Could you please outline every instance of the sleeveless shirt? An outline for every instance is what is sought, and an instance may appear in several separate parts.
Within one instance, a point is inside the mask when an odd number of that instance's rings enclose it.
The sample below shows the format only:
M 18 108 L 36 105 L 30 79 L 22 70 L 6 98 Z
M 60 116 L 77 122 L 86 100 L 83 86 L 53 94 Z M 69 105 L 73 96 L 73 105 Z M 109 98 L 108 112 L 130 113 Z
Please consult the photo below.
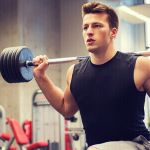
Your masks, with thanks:
M 137 90 L 134 81 L 134 69 L 137 57 L 130 54 L 123 53 L 118 51 L 112 59 L 105 63 L 101 65 L 96 65 L 91 63 L 90 57 L 88 57 L 84 60 L 74 66 L 74 68 L 70 87 L 72 95 L 73 95 L 79 108 L 84 128 L 86 135 L 86 139 L 89 146 L 106 142 L 110 141 L 127 140 L 133 140 L 136 136 L 142 135 L 150 141 L 150 134 L 145 125 L 143 121 L 144 119 L 144 107 L 146 91 L 141 92 Z

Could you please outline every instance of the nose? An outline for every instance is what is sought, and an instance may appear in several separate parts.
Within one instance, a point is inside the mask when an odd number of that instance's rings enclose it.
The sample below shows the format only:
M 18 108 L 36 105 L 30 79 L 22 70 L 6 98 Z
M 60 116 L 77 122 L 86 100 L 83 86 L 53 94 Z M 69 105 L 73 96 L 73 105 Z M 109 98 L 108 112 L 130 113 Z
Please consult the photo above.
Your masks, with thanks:
M 87 35 L 89 36 L 93 36 L 94 33 L 92 27 L 90 25 L 87 30 Z

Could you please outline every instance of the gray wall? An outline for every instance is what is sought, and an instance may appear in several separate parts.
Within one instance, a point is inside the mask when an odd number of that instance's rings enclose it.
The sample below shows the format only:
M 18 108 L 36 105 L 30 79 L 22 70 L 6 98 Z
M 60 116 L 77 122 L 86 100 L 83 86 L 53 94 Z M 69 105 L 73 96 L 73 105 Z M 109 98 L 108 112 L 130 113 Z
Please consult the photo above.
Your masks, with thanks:
M 45 54 L 50 58 L 58 57 L 60 53 L 60 9 L 59 0 L 52 1 L 46 0 L 19 0 L 18 3 L 18 20 L 19 30 L 20 32 L 19 37 L 21 45 L 26 45 L 32 49 L 34 54 L 37 55 L 41 54 Z M 25 113 L 29 118 L 31 115 L 31 96 L 36 88 L 38 88 L 34 81 L 29 84 L 31 85 L 23 84 L 20 88 L 20 119 L 25 118 Z M 59 77 L 60 68 L 56 66 L 52 66 L 48 69 L 48 73 L 52 78 L 55 82 L 55 83 L 59 85 L 60 81 L 60 75 Z M 27 106 L 29 107 L 24 107 Z
M 85 48 L 83 43 L 81 25 L 82 25 L 81 10 L 81 5 L 87 1 L 79 0 L 74 1 L 66 0 L 63 1 L 59 0 L 12 0 L 0 0 L 0 38 L 0 50 L 1 50 L 7 47 L 17 46 L 24 45 L 30 48 L 35 56 L 41 54 L 46 54 L 49 58 L 60 57 L 76 56 L 83 55 L 87 55 L 87 52 Z M 34 79 L 30 83 L 10 84 L 6 83 L 0 75 L 0 82 L 1 86 L 0 95 L 0 103 L 6 110 L 6 115 L 10 117 L 14 117 L 22 122 L 25 119 L 30 119 L 32 112 L 32 97 L 33 93 L 38 87 Z M 67 68 L 72 64 L 65 64 L 61 65 L 52 65 L 48 70 L 48 74 L 57 85 L 63 88 L 65 87 L 65 77 Z
M 19 45 L 18 34 L 19 34 L 18 29 L 18 25 L 17 20 L 18 22 L 17 13 L 18 6 L 17 3 L 18 3 L 17 0 L 12 1 L 10 0 L 1 1 L 3 0 L 0 1 L 0 50 L 4 49 L 5 47 Z M 19 90 L 20 86 L 19 84 L 13 85 L 15 84 L 11 84 L 11 85 L 7 83 L 1 78 L 0 79 L 0 88 L 1 86 L 0 93 L 0 104 L 5 108 L 7 112 L 7 116 L 14 116 L 17 118 L 19 118 L 19 109 L 20 105 L 19 96 Z
M 83 3 L 88 2 L 85 0 L 63 0 L 65 1 L 61 1 L 61 57 L 80 56 L 87 56 L 88 54 L 86 50 L 83 42 L 82 33 L 82 22 L 81 11 L 81 7 Z M 61 83 L 63 89 L 65 86 L 66 80 L 65 76 L 68 68 L 73 63 L 68 63 L 70 64 L 61 65 Z
M 60 7 L 59 0 L 25 0 L 27 1 L 21 0 L 0 0 L 0 41 L 0 48 L 1 50 L 7 47 L 12 46 L 25 45 L 31 48 L 34 54 L 34 55 L 45 54 L 52 58 L 60 56 Z M 12 84 L 7 84 L 1 77 L 0 84 L 0 105 L 3 105 L 6 110 L 7 116 L 16 118 L 22 122 L 24 119 L 31 118 L 31 114 L 32 98 L 33 93 L 38 87 L 33 79 L 30 83 Z M 55 82 L 56 84 L 60 85 L 60 67 L 55 66 L 51 66 L 49 70 L 48 69 L 49 74 Z
M 122 51 L 126 52 L 133 51 L 141 51 L 145 50 L 145 40 L 144 27 L 144 23 L 138 24 L 132 24 L 126 21 L 122 20 L 120 20 L 120 22 L 119 31 L 115 41 L 116 49 Z

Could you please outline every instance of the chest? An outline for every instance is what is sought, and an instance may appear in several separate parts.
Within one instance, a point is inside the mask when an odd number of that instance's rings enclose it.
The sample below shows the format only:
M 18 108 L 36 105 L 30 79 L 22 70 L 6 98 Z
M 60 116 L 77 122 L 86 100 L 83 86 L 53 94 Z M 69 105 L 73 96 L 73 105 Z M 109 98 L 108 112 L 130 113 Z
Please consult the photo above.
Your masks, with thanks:
M 126 89 L 132 86 L 133 82 L 133 76 L 132 72 L 129 68 L 122 66 L 123 67 L 115 66 L 111 66 L 113 67 L 97 68 L 99 67 L 95 68 L 91 67 L 87 68 L 84 72 L 81 73 L 76 76 L 78 82 L 76 89 L 80 91 L 83 95 L 83 93 L 94 92 L 101 93 L 101 92 L 105 93 L 108 91 L 114 91 L 111 93 L 116 93 L 117 90 L 121 91 Z
M 99 106 L 104 106 L 104 108 L 110 106 L 114 109 L 118 107 L 118 105 L 121 105 L 124 100 L 127 96 L 132 95 L 133 89 L 134 91 L 133 76 L 132 71 L 127 67 L 121 66 L 123 67 L 115 66 L 110 66 L 112 67 L 100 68 L 90 68 L 90 67 L 86 69 L 81 73 L 76 76 L 76 78 L 74 86 L 75 91 L 76 99 L 79 105 L 83 105 L 85 110 L 86 106 L 89 108 L 88 106 L 92 107 Z

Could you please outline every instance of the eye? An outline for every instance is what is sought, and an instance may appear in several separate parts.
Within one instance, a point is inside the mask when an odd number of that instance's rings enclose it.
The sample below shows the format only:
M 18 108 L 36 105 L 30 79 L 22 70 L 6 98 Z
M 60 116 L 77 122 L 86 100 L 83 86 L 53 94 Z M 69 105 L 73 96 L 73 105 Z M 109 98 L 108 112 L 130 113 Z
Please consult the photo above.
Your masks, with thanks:
M 82 28 L 85 32 L 88 28 L 88 26 L 83 26 Z
M 102 28 L 104 26 L 101 24 L 93 24 L 93 27 L 96 28 Z

